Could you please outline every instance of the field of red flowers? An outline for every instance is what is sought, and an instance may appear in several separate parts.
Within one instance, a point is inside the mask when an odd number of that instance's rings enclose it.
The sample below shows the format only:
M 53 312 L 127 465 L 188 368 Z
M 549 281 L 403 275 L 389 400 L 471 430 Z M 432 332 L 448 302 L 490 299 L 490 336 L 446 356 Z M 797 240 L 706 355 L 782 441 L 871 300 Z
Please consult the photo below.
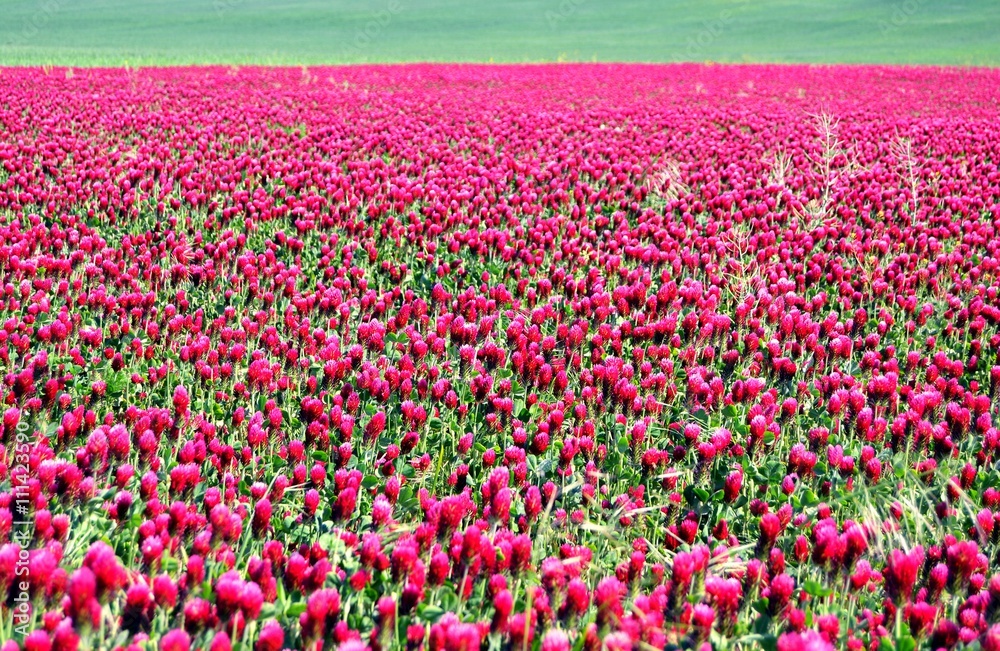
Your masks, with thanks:
M 444 650 L 823 649 L 1000 649 L 1000 413 L 1000 70 L 676 65 L 487 67 L 417 66 L 313 69 L 0 70 L 0 358 L 3 374 L 0 486 L 1 651 L 375 649 Z

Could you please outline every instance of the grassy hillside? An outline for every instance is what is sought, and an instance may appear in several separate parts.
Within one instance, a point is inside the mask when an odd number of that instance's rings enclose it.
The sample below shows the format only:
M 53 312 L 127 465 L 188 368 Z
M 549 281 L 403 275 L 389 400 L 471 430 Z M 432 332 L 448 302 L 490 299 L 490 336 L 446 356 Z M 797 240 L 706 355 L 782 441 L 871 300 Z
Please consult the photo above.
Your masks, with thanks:
M 0 64 L 121 65 L 208 63 L 302 64 L 401 61 L 555 61 L 559 60 L 845 62 L 1000 65 L 1000 4 L 994 0 L 945 1 L 907 0 L 501 0 L 0 0 Z

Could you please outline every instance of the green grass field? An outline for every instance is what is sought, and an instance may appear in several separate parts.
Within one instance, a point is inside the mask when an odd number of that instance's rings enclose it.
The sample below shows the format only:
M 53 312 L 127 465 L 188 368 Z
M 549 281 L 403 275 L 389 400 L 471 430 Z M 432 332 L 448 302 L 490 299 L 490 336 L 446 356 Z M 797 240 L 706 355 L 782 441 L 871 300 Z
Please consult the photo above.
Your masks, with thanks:
M 235 64 L 302 64 L 413 61 L 535 62 L 567 60 L 579 61 L 864 62 L 1000 66 L 1000 4 L 995 0 L 936 2 L 929 0 L 615 0 L 514 0 L 485 2 L 478 0 L 115 0 L 0 0 L 0 65 L 136 65 L 214 63 Z

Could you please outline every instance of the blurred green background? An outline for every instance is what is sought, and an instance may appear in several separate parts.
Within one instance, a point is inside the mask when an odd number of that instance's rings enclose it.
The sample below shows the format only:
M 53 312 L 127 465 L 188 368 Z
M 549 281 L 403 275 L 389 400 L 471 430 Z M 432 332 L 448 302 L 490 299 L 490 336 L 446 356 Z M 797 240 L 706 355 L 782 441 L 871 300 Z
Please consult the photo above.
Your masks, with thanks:
M 1000 0 L 933 2 L 929 0 L 822 0 L 800 1 L 760 0 L 497 0 L 159 0 L 0 0 L 0 65 L 139 65 L 213 63 L 236 64 L 303 64 L 413 61 L 532 62 L 559 61 L 626 61 L 815 62 L 1000 65 Z

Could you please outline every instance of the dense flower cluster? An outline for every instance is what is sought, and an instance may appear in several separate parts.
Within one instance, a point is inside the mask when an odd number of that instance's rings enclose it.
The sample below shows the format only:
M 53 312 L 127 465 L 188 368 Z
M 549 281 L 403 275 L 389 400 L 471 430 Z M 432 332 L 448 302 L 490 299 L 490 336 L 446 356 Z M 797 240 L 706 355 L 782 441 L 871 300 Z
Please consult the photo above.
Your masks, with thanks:
M 529 67 L 417 66 L 326 69 L 0 70 L 0 350 L 4 399 L 0 439 L 1 651 L 305 649 L 749 649 L 1000 649 L 1000 434 L 995 423 L 1000 379 L 1000 71 L 863 68 L 572 65 Z

